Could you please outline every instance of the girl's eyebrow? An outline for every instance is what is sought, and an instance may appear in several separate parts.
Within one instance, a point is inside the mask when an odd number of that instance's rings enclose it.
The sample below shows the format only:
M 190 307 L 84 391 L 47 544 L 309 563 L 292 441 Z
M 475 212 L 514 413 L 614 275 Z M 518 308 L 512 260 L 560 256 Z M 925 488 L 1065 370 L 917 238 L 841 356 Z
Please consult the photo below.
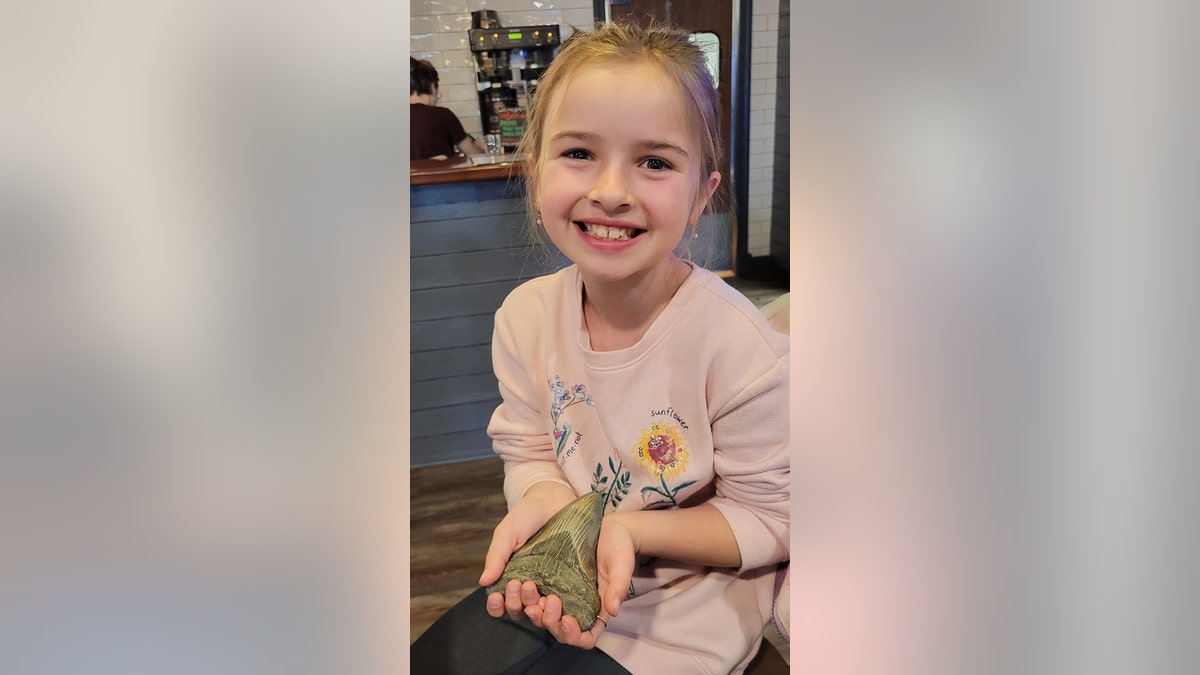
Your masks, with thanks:
M 572 131 L 568 130 L 557 133 L 552 136 L 550 140 L 552 142 L 565 139 L 570 139 L 591 142 L 598 141 L 599 137 L 596 133 L 581 131 Z
M 562 140 L 573 140 L 585 142 L 596 142 L 600 139 L 599 135 L 591 132 L 569 130 L 556 133 L 550 139 L 551 143 Z M 652 151 L 668 150 L 676 152 L 686 158 L 691 156 L 681 147 L 673 143 L 662 141 L 643 140 L 635 143 L 639 148 Z
M 658 151 L 661 150 L 668 150 L 676 152 L 686 158 L 689 158 L 688 153 L 680 146 L 664 141 L 643 141 L 637 144 L 648 150 Z

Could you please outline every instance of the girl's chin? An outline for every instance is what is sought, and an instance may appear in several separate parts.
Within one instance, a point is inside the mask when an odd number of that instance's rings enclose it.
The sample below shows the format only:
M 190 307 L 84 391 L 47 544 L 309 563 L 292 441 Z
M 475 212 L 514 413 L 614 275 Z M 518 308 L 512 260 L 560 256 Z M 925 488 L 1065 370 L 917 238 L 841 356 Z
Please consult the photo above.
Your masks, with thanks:
M 640 283 L 649 278 L 659 278 L 664 271 L 663 266 L 668 264 L 668 261 L 663 261 L 658 265 L 647 267 L 643 265 L 629 265 L 607 264 L 603 261 L 597 261 L 592 259 L 583 258 L 575 262 L 584 283 L 604 284 Z

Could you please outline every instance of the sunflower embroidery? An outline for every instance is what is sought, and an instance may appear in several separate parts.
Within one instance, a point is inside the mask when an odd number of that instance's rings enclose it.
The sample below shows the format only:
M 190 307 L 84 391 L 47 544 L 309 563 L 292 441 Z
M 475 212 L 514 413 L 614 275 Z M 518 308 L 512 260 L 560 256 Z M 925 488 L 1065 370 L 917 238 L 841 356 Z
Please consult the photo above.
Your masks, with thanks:
M 648 429 L 643 430 L 633 453 L 638 462 L 661 480 L 678 477 L 684 470 L 690 455 L 686 446 L 685 439 L 679 427 L 661 421 L 653 423 Z

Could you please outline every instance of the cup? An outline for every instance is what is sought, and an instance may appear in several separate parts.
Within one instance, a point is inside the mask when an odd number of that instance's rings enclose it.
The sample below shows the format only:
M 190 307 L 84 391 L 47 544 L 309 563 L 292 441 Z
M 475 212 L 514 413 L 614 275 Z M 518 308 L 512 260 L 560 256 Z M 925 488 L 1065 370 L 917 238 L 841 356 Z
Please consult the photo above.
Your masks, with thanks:
M 486 134 L 485 137 L 486 150 L 489 155 L 498 155 L 503 153 L 503 147 L 501 143 L 501 136 L 497 132 L 492 134 Z

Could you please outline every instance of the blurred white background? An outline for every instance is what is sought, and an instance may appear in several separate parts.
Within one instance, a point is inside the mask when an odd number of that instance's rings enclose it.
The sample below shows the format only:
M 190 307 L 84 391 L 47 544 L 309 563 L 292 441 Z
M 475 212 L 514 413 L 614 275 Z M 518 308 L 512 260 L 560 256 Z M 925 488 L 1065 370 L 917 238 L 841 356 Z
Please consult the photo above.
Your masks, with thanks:
M 1185 36 L 1195 9 L 1159 2 L 856 2 L 792 5 L 793 344 L 801 364 L 793 383 L 794 437 L 821 430 L 792 462 L 800 501 L 793 532 L 792 601 L 802 622 L 793 628 L 793 668 L 821 673 L 1095 673 L 1180 672 L 1188 653 L 1190 536 L 1184 536 L 1182 464 L 1196 444 L 1193 431 L 1195 303 L 1183 251 L 1194 250 L 1195 108 L 1195 58 Z
M 406 399 L 407 198 L 403 74 L 406 9 L 335 4 L 119 2 L 16 2 L 0 6 L 0 64 L 5 93 L 0 129 L 0 530 L 0 672 L 15 673 L 352 673 L 378 665 L 371 629 L 407 636 L 407 628 L 370 620 L 386 610 L 405 617 Z

